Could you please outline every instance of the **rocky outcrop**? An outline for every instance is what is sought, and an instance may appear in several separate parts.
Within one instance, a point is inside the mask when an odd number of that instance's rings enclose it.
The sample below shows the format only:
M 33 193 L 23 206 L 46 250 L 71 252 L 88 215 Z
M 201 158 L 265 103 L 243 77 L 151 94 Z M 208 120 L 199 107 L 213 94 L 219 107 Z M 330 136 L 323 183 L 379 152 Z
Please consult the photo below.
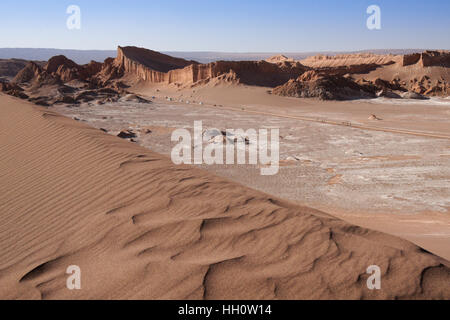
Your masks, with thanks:
M 103 64 L 95 61 L 91 61 L 91 62 L 87 64 L 82 66 L 79 72 L 80 78 L 81 80 L 86 81 L 95 76 L 102 70 Z
M 68 70 L 73 69 L 79 70 L 80 66 L 71 60 L 62 55 L 58 55 L 60 56 L 55 56 L 49 59 L 47 63 L 44 67 L 43 69 L 47 72 L 51 74 L 54 73 L 58 73 L 59 70 L 68 69 Z
M 122 67 L 116 63 L 116 59 L 112 58 L 107 58 L 101 66 L 100 71 L 96 75 L 91 78 L 91 86 L 104 86 L 109 83 L 113 80 L 120 79 L 124 75 L 124 71 Z
M 442 51 L 431 51 L 429 50 L 422 53 L 416 53 L 404 55 L 402 57 L 402 66 L 406 66 L 418 64 L 422 67 L 430 67 L 434 66 L 441 67 L 450 67 L 450 52 L 441 50 Z
M 309 57 L 300 61 L 305 65 L 314 68 L 332 68 L 344 66 L 361 65 L 387 65 L 391 64 L 396 61 L 396 56 L 390 55 L 383 55 L 368 53 L 356 53 L 354 54 L 341 54 L 332 56 L 326 55 L 318 55 Z
M 429 76 L 424 76 L 419 79 L 415 78 L 405 85 L 409 91 L 414 92 L 421 95 L 432 96 L 440 96 L 444 97 L 450 95 L 450 83 L 443 78 L 439 80 L 431 80 Z
M 423 94 L 427 96 L 438 96 L 445 97 L 450 96 L 450 84 L 446 83 L 441 83 L 430 87 L 431 88 L 426 89 L 426 90 Z
M 25 94 L 23 89 L 21 87 L 14 83 L 12 83 L 5 81 L 0 81 L 0 92 L 3 92 L 9 95 L 17 97 L 23 99 L 27 99 L 28 97 L 29 96 Z
M 52 57 L 44 67 L 43 70 L 49 74 L 63 82 L 68 82 L 74 80 L 86 81 L 100 72 L 102 68 L 102 64 L 98 62 L 92 61 L 88 64 L 80 66 L 71 60 L 62 55 L 58 56 Z
M 273 56 L 265 60 L 266 62 L 278 64 L 278 63 L 289 62 L 294 62 L 294 60 L 283 55 L 275 55 L 277 56 Z
M 181 69 L 189 65 L 198 64 L 196 61 L 189 61 L 181 58 L 177 58 L 144 48 L 132 47 L 122 47 L 118 46 L 116 63 L 124 67 L 125 71 L 130 72 L 134 72 L 135 65 L 139 67 L 141 66 L 156 71 L 166 73 L 172 70 Z
M 419 53 L 412 53 L 414 54 L 410 54 L 404 55 L 402 56 L 402 60 L 401 62 L 402 66 L 407 66 L 412 65 L 418 63 L 421 58 L 421 54 Z
M 344 100 L 374 97 L 374 87 L 360 85 L 350 78 L 337 75 L 330 75 L 313 71 L 308 71 L 296 79 L 289 80 L 287 83 L 274 89 L 273 94 L 284 96 L 303 98 L 318 98 L 322 100 Z
M 395 79 L 392 81 L 387 81 L 380 78 L 378 78 L 373 81 L 372 84 L 377 87 L 377 89 L 385 90 L 400 91 L 405 91 L 407 90 L 403 88 L 397 79 Z
M 426 51 L 421 54 L 421 58 L 420 62 L 423 67 L 430 67 L 435 66 L 446 67 L 450 67 L 450 52 L 448 51 Z
M 331 75 L 342 76 L 349 74 L 366 74 L 371 72 L 383 66 L 384 65 L 374 64 L 376 63 L 371 63 L 369 64 L 358 64 L 346 66 L 328 67 L 315 68 L 315 71 L 316 70 L 323 73 Z
M 117 52 L 117 57 L 110 68 L 110 72 L 117 74 L 125 73 L 134 75 L 140 80 L 156 83 L 165 82 L 169 79 L 168 73 L 172 70 L 185 68 L 185 67 L 198 63 L 194 61 L 188 61 L 180 58 L 176 58 L 143 48 L 131 47 L 120 47 L 119 45 Z
M 117 135 L 119 138 L 126 139 L 136 138 L 137 137 L 136 133 L 135 133 L 131 130 L 124 130 L 122 131 Z
M 73 80 L 88 81 L 99 73 L 102 69 L 103 64 L 93 61 L 86 65 L 81 66 L 64 56 L 54 56 L 42 67 L 33 62 L 29 62 L 14 78 L 12 81 L 19 84 L 28 83 L 38 87 L 45 85 L 62 84 Z
M 19 71 L 12 81 L 14 83 L 20 84 L 25 83 L 29 83 L 37 79 L 43 71 L 42 68 L 35 63 L 34 62 L 30 62 L 20 71 Z
M 339 75 L 343 75 L 347 73 L 367 73 L 383 66 L 394 64 L 396 61 L 396 56 L 390 55 L 382 55 L 367 53 L 359 53 L 355 54 L 342 54 L 333 56 L 323 55 L 318 55 L 309 57 L 301 61 L 301 63 L 316 70 Z
M 166 80 L 167 83 L 182 83 L 186 84 L 195 83 L 199 81 L 216 78 L 228 74 L 233 74 L 238 81 L 243 84 L 261 86 L 274 87 L 282 84 L 293 78 L 297 77 L 308 69 L 299 63 L 295 63 L 284 65 L 275 64 L 264 61 L 220 61 L 212 63 L 199 65 L 195 64 L 181 70 L 175 70 L 168 73 Z
M 343 76 L 349 74 L 366 74 L 384 66 L 395 64 L 397 57 L 390 55 L 381 55 L 366 53 L 360 53 L 356 54 L 349 54 L 332 56 L 320 55 L 313 56 L 303 60 L 300 62 L 305 65 L 312 68 L 317 71 L 330 75 Z
M 23 68 L 25 68 L 29 61 L 20 59 L 0 59 L 0 77 L 10 78 L 8 79 L 10 80 L 16 76 Z M 37 63 L 42 63 L 40 62 L 34 62 Z

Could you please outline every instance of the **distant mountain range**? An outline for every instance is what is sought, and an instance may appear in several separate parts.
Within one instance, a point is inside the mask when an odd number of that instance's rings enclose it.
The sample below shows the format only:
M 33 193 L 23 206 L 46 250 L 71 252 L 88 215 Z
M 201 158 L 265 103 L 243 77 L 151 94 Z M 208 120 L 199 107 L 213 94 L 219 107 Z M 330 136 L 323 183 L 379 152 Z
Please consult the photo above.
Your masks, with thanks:
M 346 52 L 277 52 L 255 53 L 237 53 L 215 52 L 182 52 L 166 51 L 162 53 L 175 57 L 182 58 L 188 60 L 194 60 L 203 63 L 207 63 L 222 60 L 246 61 L 251 60 L 264 60 L 275 55 L 282 54 L 292 59 L 300 60 L 310 56 L 319 54 L 328 55 L 333 55 L 347 53 L 352 53 L 369 52 L 377 54 L 405 54 L 424 51 L 426 49 L 376 49 L 374 50 L 366 50 Z M 116 57 L 117 50 L 77 50 L 61 49 L 39 48 L 0 48 L 0 59 L 9 59 L 14 58 L 19 59 L 41 61 L 46 61 L 52 57 L 58 55 L 63 55 L 79 64 L 87 64 L 92 60 L 102 62 L 109 57 Z

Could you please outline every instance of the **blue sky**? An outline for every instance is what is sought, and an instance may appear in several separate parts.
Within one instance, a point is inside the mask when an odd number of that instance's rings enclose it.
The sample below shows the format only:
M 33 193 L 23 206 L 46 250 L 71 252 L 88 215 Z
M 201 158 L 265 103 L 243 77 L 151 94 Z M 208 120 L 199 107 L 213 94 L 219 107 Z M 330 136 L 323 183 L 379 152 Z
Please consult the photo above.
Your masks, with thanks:
M 450 49 L 450 0 L 286 0 L 129 0 L 60 0 L 20 1 L 2 0 L 0 4 L 0 47 L 23 47 L 77 49 L 115 49 L 117 45 L 136 45 L 162 51 L 212 51 L 235 52 L 295 52 L 318 51 L 345 51 L 390 48 L 433 48 Z M 368 30 L 366 26 L 367 15 L 366 8 L 373 3 L 381 7 L 382 30 Z M 70 30 L 66 27 L 67 7 L 72 4 L 81 7 L 81 30 Z

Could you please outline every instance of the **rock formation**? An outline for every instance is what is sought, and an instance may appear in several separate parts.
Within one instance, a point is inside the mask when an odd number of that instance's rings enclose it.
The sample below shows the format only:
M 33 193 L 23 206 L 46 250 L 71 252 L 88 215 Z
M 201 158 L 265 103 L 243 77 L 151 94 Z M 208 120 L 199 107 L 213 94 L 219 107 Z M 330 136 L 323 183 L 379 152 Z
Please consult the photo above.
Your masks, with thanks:
M 429 67 L 433 66 L 444 67 L 450 68 L 450 52 L 448 51 L 426 51 L 421 54 L 420 63 L 423 67 Z
M 154 51 L 136 47 L 122 47 L 118 47 L 116 62 L 119 66 L 123 66 L 124 70 L 128 72 L 136 72 L 136 68 L 144 67 L 156 71 L 164 73 L 177 69 L 181 69 L 189 65 L 198 63 L 194 61 L 189 61 L 179 58 L 177 58 Z
M 273 56 L 265 60 L 266 61 L 270 63 L 274 63 L 276 64 L 284 62 L 294 62 L 294 60 L 283 55 L 275 55 L 277 56 Z
M 50 59 L 43 69 L 46 73 L 63 82 L 68 82 L 73 80 L 86 81 L 92 77 L 100 72 L 102 68 L 102 64 L 94 61 L 92 61 L 88 64 L 80 66 L 71 60 L 63 56 L 55 56 Z
M 3 92 L 12 96 L 14 96 L 22 99 L 26 99 L 29 97 L 22 91 L 24 91 L 21 87 L 14 83 L 11 83 L 7 81 L 2 80 L 1 82 L 0 80 L 0 92 Z
M 133 47 L 118 47 L 118 55 L 114 62 L 116 69 L 135 76 L 140 80 L 152 83 L 159 83 L 188 85 L 230 74 L 234 74 L 241 84 L 275 87 L 299 75 L 308 69 L 298 62 L 290 61 L 280 61 L 281 63 L 276 64 L 263 61 L 221 61 L 205 64 L 199 64 L 194 61 L 188 61 L 156 53 L 150 50 Z
M 16 76 L 18 72 L 22 70 L 27 65 L 29 61 L 20 59 L 0 59 L 0 79 L 9 80 L 10 80 Z M 43 63 L 42 62 L 36 62 L 34 63 L 41 64 Z
M 64 103 L 93 101 L 97 95 L 102 98 L 116 101 L 128 93 L 125 89 L 137 83 L 176 85 L 178 87 L 188 87 L 201 86 L 211 82 L 215 84 L 230 83 L 274 88 L 273 93 L 278 95 L 307 98 L 312 97 L 329 100 L 340 100 L 381 96 L 391 98 L 435 96 L 448 96 L 450 92 L 450 78 L 448 70 L 450 66 L 450 51 L 430 51 L 399 56 L 392 55 L 358 54 L 310 57 L 299 62 L 282 55 L 275 56 L 264 61 L 220 61 L 204 64 L 173 57 L 150 50 L 134 47 L 118 47 L 116 58 L 108 58 L 102 63 L 92 61 L 85 65 L 79 65 L 64 56 L 54 56 L 43 66 L 31 61 L 13 78 L 12 83 L 35 91 L 42 87 L 55 86 L 59 89 L 50 103 Z M 3 90 L 25 98 L 25 93 L 17 89 Z M 104 89 L 111 89 L 114 93 L 99 92 Z M 74 82 L 68 86 L 64 85 Z
M 389 65 L 395 63 L 398 58 L 392 55 L 382 55 L 367 53 L 359 53 L 357 54 L 342 54 L 333 56 L 319 55 L 309 57 L 301 61 L 301 63 L 309 67 L 316 69 L 327 69 L 343 67 L 353 67 L 360 66 L 359 69 L 366 65 L 376 66 L 380 66 Z
M 402 66 L 407 66 L 412 65 L 418 63 L 421 58 L 421 54 L 419 53 L 412 53 L 414 54 L 409 54 L 403 55 L 402 60 L 401 62 Z
M 289 80 L 288 82 L 283 85 L 277 87 L 273 90 L 273 94 L 284 96 L 303 98 L 318 98 L 324 100 L 344 100 L 360 98 L 362 97 L 367 98 L 374 97 L 374 89 L 369 86 L 364 86 L 357 83 L 349 77 L 345 77 L 338 75 L 331 75 L 314 71 L 308 71 L 296 79 Z
M 13 78 L 12 82 L 21 85 L 19 84 L 27 83 L 31 83 L 39 80 L 40 76 L 42 80 L 42 77 L 43 71 L 41 67 L 34 62 L 29 62 L 22 70 L 17 73 L 17 75 Z

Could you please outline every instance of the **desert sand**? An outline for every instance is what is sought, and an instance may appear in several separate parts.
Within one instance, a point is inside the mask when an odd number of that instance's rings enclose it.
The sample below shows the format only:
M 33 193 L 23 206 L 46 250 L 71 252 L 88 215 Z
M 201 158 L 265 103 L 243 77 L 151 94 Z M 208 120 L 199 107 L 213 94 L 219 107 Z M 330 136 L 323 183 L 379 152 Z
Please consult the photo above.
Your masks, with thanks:
M 427 101 L 416 104 L 411 100 L 398 105 L 390 101 L 365 101 L 333 102 L 289 98 L 270 95 L 262 88 L 228 85 L 181 90 L 145 87 L 140 94 L 154 95 L 153 103 L 140 103 L 128 101 L 100 105 L 84 104 L 76 107 L 60 105 L 51 107 L 55 111 L 116 135 L 122 130 L 130 130 L 135 133 L 133 140 L 140 145 L 169 156 L 172 148 L 171 133 L 178 128 L 192 128 L 194 121 L 201 119 L 205 128 L 217 128 L 222 131 L 231 128 L 280 128 L 280 172 L 269 179 L 260 176 L 259 170 L 250 166 L 240 166 L 202 165 L 202 169 L 250 187 L 297 203 L 301 205 L 318 209 L 358 225 L 384 232 L 409 240 L 439 256 L 450 259 L 450 245 L 449 192 L 450 164 L 448 155 L 450 132 L 447 124 L 448 106 L 437 101 Z M 381 120 L 370 119 L 371 113 L 376 113 Z M 172 101 L 167 101 L 166 97 L 171 97 Z
M 23 69 L 0 80 L 0 298 L 12 299 L 450 299 L 450 230 L 448 193 L 449 161 L 448 95 L 450 51 L 427 51 L 403 55 L 361 54 L 311 57 L 300 61 L 281 55 L 259 61 L 219 61 L 203 64 L 136 47 L 118 47 L 117 57 L 81 65 L 63 56 L 55 56 L 45 63 L 28 62 Z M 248 166 L 175 166 L 170 159 L 170 134 L 176 128 L 190 128 L 194 120 L 203 120 L 207 128 L 280 128 L 281 173 L 267 180 Z M 82 291 L 66 289 L 67 267 L 77 265 L 82 270 Z M 382 290 L 369 290 L 366 283 L 368 266 L 378 265 L 382 272 Z
M 450 298 L 450 271 L 448 262 L 398 238 L 352 225 L 322 212 L 285 201 L 190 166 L 175 166 L 169 158 L 48 110 L 1 94 L 0 99 L 0 157 L 2 165 L 0 169 L 0 257 L 0 297 L 4 299 L 132 299 L 362 299 Z M 382 268 L 383 290 L 371 291 L 366 288 L 366 268 L 374 263 Z M 82 269 L 82 290 L 66 290 L 66 267 L 77 264 Z

